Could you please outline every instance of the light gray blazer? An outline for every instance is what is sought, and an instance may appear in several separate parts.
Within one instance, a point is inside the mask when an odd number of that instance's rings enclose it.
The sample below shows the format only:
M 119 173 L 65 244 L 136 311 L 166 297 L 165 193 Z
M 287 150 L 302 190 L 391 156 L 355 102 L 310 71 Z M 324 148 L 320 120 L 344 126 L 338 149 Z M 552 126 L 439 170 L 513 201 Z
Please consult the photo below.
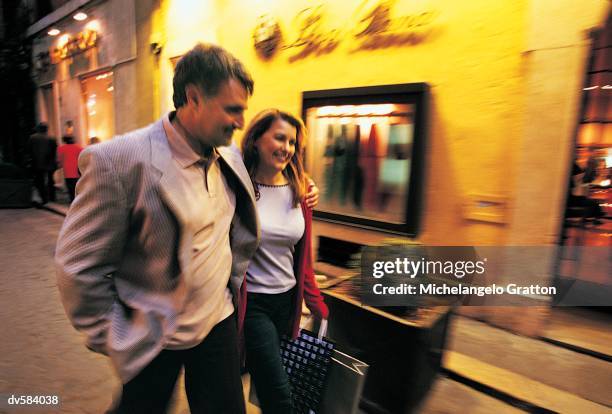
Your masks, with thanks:
M 188 204 L 183 201 L 188 190 L 182 187 L 173 170 L 171 152 L 161 120 L 149 126 L 106 142 L 88 147 L 80 156 L 79 165 L 82 175 L 77 186 L 77 195 L 67 215 L 60 233 L 56 249 L 57 282 L 65 310 L 74 327 L 85 334 L 89 349 L 108 355 L 123 382 L 129 381 L 157 355 L 176 331 L 177 314 L 182 308 L 186 294 L 184 270 L 188 268 L 191 257 L 192 232 L 185 217 Z M 231 225 L 230 240 L 233 256 L 230 283 L 235 306 L 238 311 L 239 291 L 250 259 L 258 245 L 259 232 L 253 187 L 237 147 L 218 148 L 221 155 L 219 160 L 223 173 L 236 195 L 236 211 Z

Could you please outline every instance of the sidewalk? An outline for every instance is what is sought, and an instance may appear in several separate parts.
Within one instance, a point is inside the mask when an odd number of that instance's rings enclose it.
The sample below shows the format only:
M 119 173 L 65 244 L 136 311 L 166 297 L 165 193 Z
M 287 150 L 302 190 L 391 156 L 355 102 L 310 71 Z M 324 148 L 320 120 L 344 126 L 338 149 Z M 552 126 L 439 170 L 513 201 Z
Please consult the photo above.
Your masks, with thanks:
M 535 338 L 524 337 L 462 316 L 456 316 L 453 321 L 443 365 L 445 369 L 461 378 L 462 381 L 476 383 L 481 387 L 491 393 L 506 396 L 529 407 L 565 413 L 612 413 L 612 397 L 609 392 L 612 385 L 612 365 L 609 361 L 581 353 Z M 611 337 L 610 323 L 606 328 L 590 331 L 593 344 Z M 579 323 L 564 328 L 575 333 L 600 322 L 593 322 L 588 318 L 582 318 Z M 582 344 L 590 347 L 585 339 Z
M 0 329 L 10 333 L 9 339 L 0 343 L 0 392 L 31 391 L 53 393 L 63 396 L 63 412 L 93 412 L 91 408 L 102 410 L 107 407 L 118 386 L 107 359 L 86 350 L 79 336 L 70 326 L 63 312 L 56 287 L 52 260 L 57 234 L 69 206 L 61 203 L 49 203 L 36 209 L 16 210 L 0 210 L 0 219 L 3 224 L 0 245 L 0 262 L 3 268 L 0 280 L 0 300 L 5 304 Z M 423 403 L 420 413 L 511 413 L 528 411 L 534 408 L 559 412 L 612 412 L 612 399 L 608 391 L 612 386 L 612 364 L 607 360 L 587 355 L 538 339 L 523 337 L 462 316 L 453 317 L 442 372 Z M 599 353 L 609 355 L 612 325 L 566 309 L 562 319 L 550 321 L 548 334 L 560 339 L 567 338 L 585 348 L 595 346 Z M 171 414 L 189 413 L 181 383 Z M 257 414 L 260 410 L 249 404 L 248 414 Z M 248 376 L 242 380 L 248 392 Z
M 84 345 L 82 338 L 71 326 L 64 312 L 56 285 L 55 270 L 53 259 L 58 232 L 64 217 L 39 209 L 1 209 L 0 214 L 1 229 L 0 246 L 0 302 L 2 306 L 2 316 L 0 326 L 3 338 L 0 342 L 0 394 L 58 395 L 61 401 L 61 408 L 57 410 L 37 409 L 40 413 L 101 413 L 109 406 L 114 392 L 118 389 L 118 382 L 106 357 L 88 351 Z M 0 412 L 35 412 L 23 408 L 4 411 L 0 407 Z
M 36 203 L 35 206 L 36 208 L 43 209 L 62 216 L 66 216 L 67 213 L 69 209 L 69 205 L 63 203 L 53 202 L 49 202 L 43 205 L 39 203 Z
M 43 209 L 62 216 L 66 216 L 70 206 L 70 203 L 68 195 L 65 191 L 61 191 L 60 189 L 56 189 L 56 201 L 50 201 L 45 204 L 41 204 L 41 200 L 36 189 L 32 193 L 32 203 L 34 207 L 39 209 Z

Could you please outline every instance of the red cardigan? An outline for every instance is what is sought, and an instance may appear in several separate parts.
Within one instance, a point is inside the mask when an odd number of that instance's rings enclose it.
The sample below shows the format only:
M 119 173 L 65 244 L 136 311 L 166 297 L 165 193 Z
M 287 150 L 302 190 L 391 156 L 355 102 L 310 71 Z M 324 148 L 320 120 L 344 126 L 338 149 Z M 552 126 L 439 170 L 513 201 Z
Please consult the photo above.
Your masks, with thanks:
M 312 265 L 312 211 L 302 200 L 301 205 L 305 223 L 305 228 L 303 236 L 298 243 L 295 249 L 294 256 L 294 272 L 296 279 L 296 295 L 294 303 L 294 308 L 293 317 L 290 323 L 290 331 L 294 339 L 299 334 L 299 328 L 302 311 L 302 300 L 304 300 L 310 311 L 316 316 L 320 318 L 326 319 L 329 313 L 328 309 L 317 286 Z M 238 329 L 241 337 L 247 303 L 247 286 L 246 275 L 240 291 L 240 299 L 238 313 Z

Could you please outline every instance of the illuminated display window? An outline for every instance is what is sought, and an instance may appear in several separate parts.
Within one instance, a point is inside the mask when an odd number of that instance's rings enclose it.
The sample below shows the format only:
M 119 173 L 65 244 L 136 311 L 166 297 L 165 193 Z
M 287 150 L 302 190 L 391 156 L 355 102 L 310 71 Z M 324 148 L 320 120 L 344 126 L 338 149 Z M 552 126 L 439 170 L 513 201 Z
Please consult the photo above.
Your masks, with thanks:
M 407 84 L 308 92 L 304 92 L 303 114 L 309 134 L 306 152 L 306 167 L 321 190 L 321 199 L 314 215 L 321 219 L 368 227 L 411 235 L 417 235 L 420 213 L 420 200 L 425 130 L 425 109 L 427 84 Z
M 97 138 L 101 141 L 110 139 L 114 134 L 114 95 L 113 72 L 108 70 L 108 72 L 100 73 L 84 78 L 81 82 L 85 115 L 86 123 L 86 142 L 91 142 L 91 138 Z

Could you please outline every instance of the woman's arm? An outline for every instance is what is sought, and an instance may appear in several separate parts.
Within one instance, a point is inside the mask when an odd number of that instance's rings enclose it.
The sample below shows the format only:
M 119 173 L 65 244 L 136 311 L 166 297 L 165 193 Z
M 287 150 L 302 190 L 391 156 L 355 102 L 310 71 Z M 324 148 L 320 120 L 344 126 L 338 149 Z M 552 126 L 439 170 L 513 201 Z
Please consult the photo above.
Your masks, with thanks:
M 304 208 L 304 217 L 306 226 L 303 257 L 304 262 L 304 300 L 309 310 L 316 316 L 322 319 L 327 319 L 329 314 L 328 308 L 324 301 L 316 282 L 313 268 L 312 247 L 311 231 L 312 217 L 312 211 L 308 208 Z

